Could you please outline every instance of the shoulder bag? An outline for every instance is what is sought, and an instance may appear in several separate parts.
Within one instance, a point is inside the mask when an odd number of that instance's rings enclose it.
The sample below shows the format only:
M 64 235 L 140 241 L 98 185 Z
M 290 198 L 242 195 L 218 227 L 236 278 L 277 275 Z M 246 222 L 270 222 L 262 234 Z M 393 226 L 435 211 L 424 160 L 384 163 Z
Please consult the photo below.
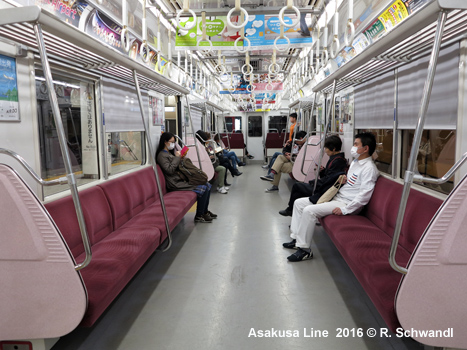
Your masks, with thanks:
M 338 179 L 336 181 L 319 199 L 316 204 L 319 204 L 331 201 L 338 192 L 341 187 L 343 184 L 343 180 L 345 175 L 340 175 Z

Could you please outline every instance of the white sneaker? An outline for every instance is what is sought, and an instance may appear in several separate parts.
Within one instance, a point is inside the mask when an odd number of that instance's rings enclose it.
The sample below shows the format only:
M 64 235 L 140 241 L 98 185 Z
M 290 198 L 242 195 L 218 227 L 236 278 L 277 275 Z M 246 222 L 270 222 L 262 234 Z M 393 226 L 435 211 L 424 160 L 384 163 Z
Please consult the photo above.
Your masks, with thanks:
M 220 187 L 216 190 L 220 193 L 223 194 L 227 194 L 228 192 L 224 187 Z
M 230 187 L 224 186 L 223 188 L 227 191 L 229 191 Z

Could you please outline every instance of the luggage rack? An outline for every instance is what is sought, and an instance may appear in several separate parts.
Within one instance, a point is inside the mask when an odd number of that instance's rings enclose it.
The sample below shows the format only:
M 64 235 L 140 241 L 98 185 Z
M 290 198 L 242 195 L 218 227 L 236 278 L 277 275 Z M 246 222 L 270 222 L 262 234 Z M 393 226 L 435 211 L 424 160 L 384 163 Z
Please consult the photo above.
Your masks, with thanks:
M 467 37 L 467 23 L 464 10 L 467 9 L 466 3 L 453 0 L 432 0 L 377 41 L 367 47 L 359 54 L 327 76 L 313 87 L 313 92 L 331 93 L 333 80 L 337 80 L 336 91 L 358 84 L 424 56 L 429 55 L 434 42 L 434 38 L 437 24 L 436 20 L 439 12 L 452 10 L 448 14 L 444 32 L 442 38 L 443 42 L 442 46 L 446 46 Z

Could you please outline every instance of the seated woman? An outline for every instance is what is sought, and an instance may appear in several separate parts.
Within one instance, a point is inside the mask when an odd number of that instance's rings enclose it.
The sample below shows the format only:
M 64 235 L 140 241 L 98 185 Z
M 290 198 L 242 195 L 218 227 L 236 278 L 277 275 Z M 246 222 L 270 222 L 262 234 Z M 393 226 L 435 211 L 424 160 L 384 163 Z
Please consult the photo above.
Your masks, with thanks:
M 247 164 L 240 161 L 234 151 L 228 151 L 227 149 L 223 148 L 223 153 L 224 157 L 230 160 L 233 168 L 236 169 L 237 169 L 237 165 L 240 166 L 244 166 Z M 219 147 L 222 147 L 219 134 L 217 134 L 214 136 L 214 140 Z
M 164 174 L 166 182 L 167 191 L 175 191 L 190 190 L 197 193 L 197 207 L 194 222 L 211 223 L 214 218 L 218 216 L 208 210 L 211 185 L 208 183 L 196 186 L 190 184 L 182 179 L 178 174 L 177 170 L 182 158 L 180 151 L 174 151 L 175 145 L 175 138 L 173 134 L 167 132 L 162 134 L 159 143 L 156 153 L 156 161 L 160 166 Z
M 345 174 L 348 167 L 347 161 L 343 152 L 341 152 L 342 144 L 340 137 L 336 135 L 332 135 L 325 139 L 324 148 L 324 152 L 330 157 L 325 167 L 321 166 L 315 191 L 314 188 L 314 179 L 308 183 L 302 183 L 298 182 L 293 185 L 288 206 L 286 209 L 279 211 L 279 214 L 286 216 L 292 216 L 293 207 L 296 199 L 305 197 L 309 197 L 311 203 L 315 204 L 319 199 L 334 183 L 341 174 Z

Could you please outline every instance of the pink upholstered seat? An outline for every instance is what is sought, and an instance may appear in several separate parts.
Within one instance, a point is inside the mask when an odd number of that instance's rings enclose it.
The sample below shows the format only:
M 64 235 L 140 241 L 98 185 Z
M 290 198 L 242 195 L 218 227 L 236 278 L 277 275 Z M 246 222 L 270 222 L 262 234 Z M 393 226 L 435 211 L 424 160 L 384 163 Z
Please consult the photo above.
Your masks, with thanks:
M 361 215 L 339 216 L 331 215 L 321 219 L 324 228 L 373 302 L 387 324 L 393 331 L 400 326 L 394 308 L 394 301 L 397 289 L 402 275 L 391 268 L 388 258 L 402 189 L 402 185 L 381 176 L 377 182 L 371 200 Z M 442 202 L 438 199 L 412 189 L 407 206 L 405 219 L 403 223 L 396 260 L 401 266 L 406 266 L 414 249 L 422 234 Z

